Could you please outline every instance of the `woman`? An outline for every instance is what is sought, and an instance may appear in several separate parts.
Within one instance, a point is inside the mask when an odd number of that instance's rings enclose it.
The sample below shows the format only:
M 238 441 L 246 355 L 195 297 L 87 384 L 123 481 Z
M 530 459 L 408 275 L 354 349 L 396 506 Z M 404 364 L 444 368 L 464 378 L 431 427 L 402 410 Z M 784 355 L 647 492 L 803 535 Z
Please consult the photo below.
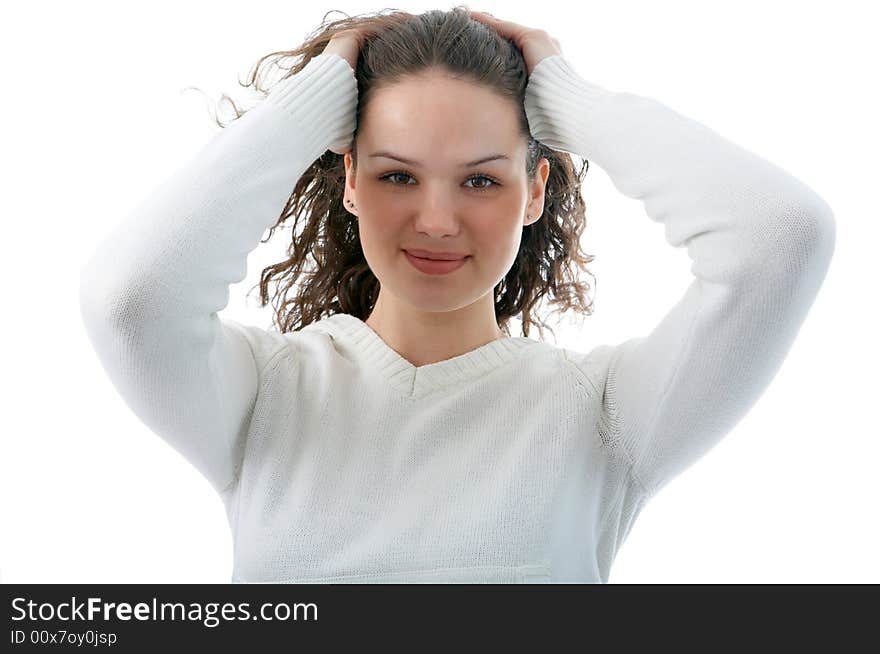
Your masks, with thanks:
M 776 374 L 824 278 L 834 249 L 835 223 L 829 205 L 790 174 L 652 99 L 599 87 L 580 76 L 548 33 L 458 8 L 415 16 L 404 12 L 339 20 L 287 55 L 303 57 L 255 108 L 241 115 L 134 211 L 101 245 L 82 273 L 81 305 L 88 334 L 110 378 L 135 413 L 200 471 L 224 500 L 235 542 L 233 582 L 607 582 L 612 562 L 643 506 L 657 491 L 711 448 L 743 417 Z M 695 279 L 651 334 L 579 353 L 527 338 L 535 303 L 552 293 L 561 308 L 590 311 L 571 269 L 593 259 L 578 252 L 585 208 L 570 154 L 600 165 L 623 194 L 643 201 L 649 218 L 664 224 L 670 246 L 687 246 Z M 245 278 L 247 258 L 262 234 L 294 216 L 290 258 L 262 272 L 262 301 L 270 276 L 299 280 L 309 254 L 314 261 L 294 298 L 278 306 L 275 332 L 219 318 L 231 284 Z M 506 324 L 521 314 L 524 337 L 510 337 Z

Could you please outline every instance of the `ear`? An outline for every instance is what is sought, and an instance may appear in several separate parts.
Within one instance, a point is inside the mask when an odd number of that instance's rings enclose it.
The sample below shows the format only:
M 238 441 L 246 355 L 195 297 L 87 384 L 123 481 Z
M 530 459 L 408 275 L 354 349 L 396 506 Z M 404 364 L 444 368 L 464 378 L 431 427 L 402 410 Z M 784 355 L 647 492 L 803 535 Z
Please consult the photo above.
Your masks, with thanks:
M 356 180 L 355 169 L 351 149 L 344 154 L 345 178 L 343 201 L 344 207 L 351 213 L 355 213 L 351 205 L 353 202 L 356 211 L 357 202 L 356 195 Z
M 542 157 L 537 164 L 535 179 L 531 184 L 530 193 L 524 224 L 529 225 L 539 220 L 543 213 L 544 209 L 546 184 L 549 177 L 550 163 L 546 157 Z M 531 220 L 526 216 L 532 216 Z

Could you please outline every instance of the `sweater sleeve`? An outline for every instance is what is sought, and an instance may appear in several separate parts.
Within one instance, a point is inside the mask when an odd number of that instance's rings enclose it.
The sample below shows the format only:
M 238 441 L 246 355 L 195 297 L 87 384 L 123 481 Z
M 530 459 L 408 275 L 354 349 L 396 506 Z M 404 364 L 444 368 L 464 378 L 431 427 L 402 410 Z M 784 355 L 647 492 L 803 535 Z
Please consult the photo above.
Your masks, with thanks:
M 237 479 L 244 440 L 255 401 L 260 368 L 287 343 L 284 335 L 222 319 L 217 314 L 228 305 L 229 285 L 245 279 L 248 255 L 279 217 L 300 175 L 329 148 L 349 147 L 355 126 L 357 82 L 350 64 L 334 53 L 316 55 L 295 75 L 278 82 L 261 102 L 220 132 L 138 204 L 99 245 L 80 273 L 80 309 L 88 337 L 109 379 L 137 417 L 191 463 L 221 493 Z
M 625 92 L 611 92 L 581 78 L 562 54 L 539 61 L 529 80 L 524 103 L 533 137 L 553 149 L 574 153 L 600 166 L 623 195 L 643 201 L 648 217 L 665 225 L 665 240 L 673 247 L 686 247 L 694 277 L 682 295 L 649 334 L 598 347 L 575 362 L 602 398 L 602 424 L 608 426 L 603 438 L 634 479 L 637 493 L 647 498 L 705 454 L 748 412 L 778 372 L 825 278 L 835 244 L 836 225 L 832 210 L 821 197 L 787 172 L 655 100 Z

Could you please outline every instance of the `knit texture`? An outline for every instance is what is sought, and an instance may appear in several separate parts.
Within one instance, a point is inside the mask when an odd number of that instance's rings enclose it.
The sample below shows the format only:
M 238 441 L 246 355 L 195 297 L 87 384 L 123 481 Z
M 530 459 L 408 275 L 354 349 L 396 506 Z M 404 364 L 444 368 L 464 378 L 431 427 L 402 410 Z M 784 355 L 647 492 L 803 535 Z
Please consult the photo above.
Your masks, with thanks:
M 138 418 L 190 462 L 214 487 L 226 508 L 234 544 L 233 582 L 482 583 L 607 582 L 613 560 L 645 504 L 659 489 L 699 459 L 739 422 L 776 375 L 826 276 L 835 243 L 835 220 L 828 203 L 790 174 L 651 98 L 602 88 L 583 79 L 561 54 L 545 58 L 534 68 L 527 86 L 525 106 L 532 135 L 548 147 L 578 155 L 605 170 L 621 194 L 641 200 L 650 219 L 663 223 L 669 245 L 687 248 L 694 280 L 650 334 L 580 352 L 521 337 L 503 338 L 456 357 L 423 366 L 412 366 L 357 317 L 338 313 L 287 335 L 222 318 L 231 285 L 246 278 L 248 255 L 277 219 L 301 174 L 328 149 L 348 148 L 354 133 L 358 91 L 353 69 L 336 54 L 322 54 L 276 86 L 264 100 L 221 132 L 136 206 L 102 242 L 81 271 L 80 305 L 87 334 L 109 379 Z

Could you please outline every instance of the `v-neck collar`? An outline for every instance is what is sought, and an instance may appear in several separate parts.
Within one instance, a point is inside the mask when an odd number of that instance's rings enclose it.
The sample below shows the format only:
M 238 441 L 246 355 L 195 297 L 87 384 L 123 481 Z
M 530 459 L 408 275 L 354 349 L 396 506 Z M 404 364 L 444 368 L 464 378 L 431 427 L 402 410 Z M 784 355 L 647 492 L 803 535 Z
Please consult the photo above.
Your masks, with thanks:
M 437 362 L 420 366 L 413 365 L 392 348 L 365 322 L 350 314 L 338 313 L 311 324 L 300 330 L 320 329 L 327 332 L 334 338 L 341 353 L 378 372 L 396 389 L 410 397 L 421 396 L 444 386 L 473 379 L 482 376 L 519 357 L 529 350 L 544 343 L 525 337 L 506 337 L 492 341 L 463 354 Z

